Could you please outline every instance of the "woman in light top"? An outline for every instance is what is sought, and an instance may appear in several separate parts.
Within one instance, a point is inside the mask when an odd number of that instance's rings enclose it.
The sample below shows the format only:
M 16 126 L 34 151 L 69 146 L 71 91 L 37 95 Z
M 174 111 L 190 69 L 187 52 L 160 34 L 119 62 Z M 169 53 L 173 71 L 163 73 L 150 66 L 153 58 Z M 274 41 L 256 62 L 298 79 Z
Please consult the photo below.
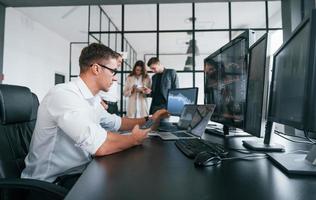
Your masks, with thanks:
M 151 80 L 148 74 L 146 69 L 145 64 L 143 61 L 139 60 L 135 64 L 132 71 L 128 76 L 126 79 L 126 82 L 123 93 L 124 93 L 124 96 L 128 97 L 127 113 L 127 117 L 134 118 L 138 118 L 148 116 L 148 107 L 147 103 L 146 94 L 149 94 L 151 91 Z

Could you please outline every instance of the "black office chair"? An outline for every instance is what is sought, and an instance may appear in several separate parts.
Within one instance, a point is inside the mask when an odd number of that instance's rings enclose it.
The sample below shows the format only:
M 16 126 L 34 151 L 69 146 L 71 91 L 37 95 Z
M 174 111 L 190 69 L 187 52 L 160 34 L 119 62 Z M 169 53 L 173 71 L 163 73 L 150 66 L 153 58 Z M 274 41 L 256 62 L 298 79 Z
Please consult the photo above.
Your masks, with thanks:
M 63 199 L 67 193 L 66 189 L 52 183 L 31 179 L 21 179 L 20 177 L 21 173 L 25 166 L 24 160 L 28 152 L 29 147 L 36 120 L 38 107 L 39 103 L 36 95 L 32 93 L 29 89 L 25 87 L 0 84 L 0 153 L 0 199 L 20 200 L 25 199 Z

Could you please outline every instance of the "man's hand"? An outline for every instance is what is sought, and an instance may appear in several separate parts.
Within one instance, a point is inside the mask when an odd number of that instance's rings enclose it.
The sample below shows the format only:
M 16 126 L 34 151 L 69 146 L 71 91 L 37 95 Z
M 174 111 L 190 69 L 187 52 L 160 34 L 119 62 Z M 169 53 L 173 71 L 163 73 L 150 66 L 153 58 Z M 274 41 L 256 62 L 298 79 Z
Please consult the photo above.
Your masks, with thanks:
M 152 129 L 148 128 L 150 129 L 141 129 L 140 130 L 139 125 L 135 125 L 135 127 L 133 128 L 131 136 L 133 137 L 135 141 L 135 145 L 138 145 L 142 143 L 145 138 L 147 138 L 147 136 L 150 130 Z
M 166 118 L 170 116 L 169 112 L 165 109 L 161 109 L 159 110 L 158 110 L 152 115 L 152 119 L 155 121 L 160 121 L 161 119 Z

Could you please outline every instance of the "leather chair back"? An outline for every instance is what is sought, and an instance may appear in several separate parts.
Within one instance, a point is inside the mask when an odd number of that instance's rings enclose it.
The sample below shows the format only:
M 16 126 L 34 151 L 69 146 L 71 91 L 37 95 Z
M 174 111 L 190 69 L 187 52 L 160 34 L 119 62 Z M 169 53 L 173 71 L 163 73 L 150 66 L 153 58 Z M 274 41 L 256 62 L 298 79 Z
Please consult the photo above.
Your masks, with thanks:
M 19 178 L 21 173 L 25 166 L 24 160 L 28 152 L 31 139 L 35 125 L 39 103 L 36 95 L 31 92 L 27 87 L 0 84 L 0 154 L 0 178 Z

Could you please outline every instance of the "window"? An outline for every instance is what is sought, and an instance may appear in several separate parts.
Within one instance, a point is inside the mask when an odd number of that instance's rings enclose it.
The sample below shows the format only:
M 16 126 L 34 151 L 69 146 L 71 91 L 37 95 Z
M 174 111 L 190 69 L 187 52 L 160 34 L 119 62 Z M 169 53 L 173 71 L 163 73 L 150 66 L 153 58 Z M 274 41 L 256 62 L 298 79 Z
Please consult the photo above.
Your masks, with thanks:
M 122 88 L 124 85 L 125 79 L 134 64 L 137 60 L 142 60 L 146 63 L 152 56 L 158 56 L 162 64 L 167 68 L 171 68 L 177 70 L 180 82 L 180 87 L 191 87 L 195 86 L 199 87 L 199 94 L 198 103 L 204 103 L 204 58 L 211 54 L 234 38 L 246 29 L 254 29 L 255 33 L 253 37 L 254 41 L 258 39 L 267 31 L 275 31 L 277 36 L 281 30 L 282 21 L 281 14 L 281 1 L 255 2 L 257 1 L 245 2 L 237 2 L 232 2 L 185 3 L 160 4 L 137 4 L 115 5 L 106 5 L 102 6 L 101 17 L 101 26 L 99 20 L 100 16 L 100 12 L 91 7 L 93 13 L 90 18 L 90 32 L 101 30 L 106 32 L 100 33 L 89 34 L 89 42 L 102 42 L 117 51 L 122 51 L 127 52 L 127 57 L 124 62 L 123 83 Z M 126 98 L 121 95 L 122 107 L 121 112 L 126 112 Z M 266 17 L 266 10 L 269 15 Z M 193 27 L 193 20 L 196 25 Z M 195 12 L 193 16 L 193 8 Z

